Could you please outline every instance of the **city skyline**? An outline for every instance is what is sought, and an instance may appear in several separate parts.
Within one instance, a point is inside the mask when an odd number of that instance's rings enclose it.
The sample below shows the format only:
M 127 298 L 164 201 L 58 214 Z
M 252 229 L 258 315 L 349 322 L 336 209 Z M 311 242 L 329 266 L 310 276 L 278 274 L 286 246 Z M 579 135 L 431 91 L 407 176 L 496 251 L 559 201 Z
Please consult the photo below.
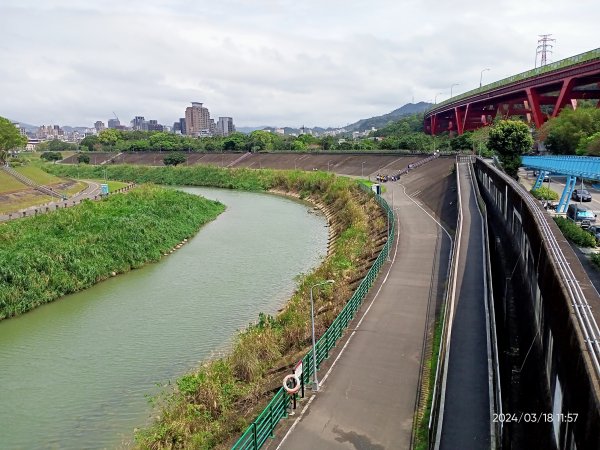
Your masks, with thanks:
M 600 4 L 587 0 L 578 3 L 578 12 L 567 3 L 556 1 L 521 2 L 509 0 L 493 4 L 476 4 L 464 1 L 436 4 L 424 1 L 398 2 L 380 0 L 353 5 L 338 1 L 320 2 L 260 1 L 249 4 L 234 0 L 204 6 L 180 1 L 120 2 L 108 0 L 99 4 L 82 4 L 73 0 L 49 0 L 43 3 L 26 0 L 5 0 L 0 7 L 0 56 L 4 62 L 0 70 L 0 115 L 31 124 L 58 123 L 79 126 L 111 118 L 114 110 L 120 118 L 145 114 L 168 126 L 181 117 L 180 106 L 196 98 L 216 107 L 216 116 L 233 116 L 238 126 L 342 127 L 363 118 L 384 114 L 406 103 L 439 101 L 477 87 L 482 78 L 484 84 L 533 68 L 538 35 L 551 33 L 556 40 L 550 59 L 554 61 L 596 48 L 599 44 L 593 41 Z

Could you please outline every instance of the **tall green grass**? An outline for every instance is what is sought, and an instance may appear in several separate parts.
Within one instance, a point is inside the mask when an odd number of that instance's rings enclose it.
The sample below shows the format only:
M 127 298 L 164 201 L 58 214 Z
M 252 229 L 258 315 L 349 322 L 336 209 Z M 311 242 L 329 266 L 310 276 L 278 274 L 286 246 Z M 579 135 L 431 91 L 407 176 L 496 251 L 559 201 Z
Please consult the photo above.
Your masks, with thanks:
M 230 354 L 219 359 L 210 361 L 176 381 L 177 389 L 158 400 L 160 407 L 159 418 L 152 425 L 136 434 L 138 447 L 146 449 L 200 448 L 205 449 L 221 446 L 242 431 L 254 417 L 252 413 L 259 410 L 268 399 L 273 384 L 279 387 L 281 376 L 274 368 L 287 366 L 311 344 L 309 286 L 326 279 L 335 279 L 335 290 L 329 286 L 315 292 L 316 324 L 317 335 L 321 335 L 332 322 L 352 294 L 351 283 L 360 278 L 367 261 L 377 255 L 374 236 L 385 227 L 379 206 L 352 180 L 321 172 L 232 169 L 204 166 L 177 167 L 105 166 L 99 167 L 79 167 L 79 176 L 96 179 L 106 169 L 108 178 L 141 183 L 149 181 L 169 185 L 189 185 L 231 188 L 259 191 L 273 189 L 298 193 L 303 197 L 327 205 L 334 213 L 333 225 L 338 232 L 331 254 L 317 269 L 299 279 L 296 291 L 282 312 L 275 317 L 260 314 L 257 323 L 250 325 L 236 336 Z M 73 176 L 78 169 L 64 165 L 50 165 L 47 169 L 58 175 Z
M 99 202 L 84 201 L 81 205 L 30 218 L 13 221 L 0 225 L 0 319 L 17 315 L 67 294 L 84 289 L 116 273 L 125 272 L 151 261 L 157 261 L 161 255 L 182 240 L 194 234 L 201 225 L 213 219 L 225 209 L 222 204 L 178 191 L 151 186 L 146 186 L 134 190 L 125 195 L 115 195 Z

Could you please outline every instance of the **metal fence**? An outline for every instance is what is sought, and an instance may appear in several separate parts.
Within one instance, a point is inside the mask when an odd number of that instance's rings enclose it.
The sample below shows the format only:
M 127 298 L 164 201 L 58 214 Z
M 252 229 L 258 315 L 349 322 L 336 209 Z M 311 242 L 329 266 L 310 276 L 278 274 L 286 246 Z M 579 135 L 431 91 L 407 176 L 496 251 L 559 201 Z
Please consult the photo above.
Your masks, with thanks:
M 344 331 L 349 323 L 354 317 L 371 287 L 376 279 L 380 269 L 385 262 L 387 258 L 394 240 L 395 227 L 394 212 L 380 195 L 374 195 L 375 199 L 385 212 L 387 216 L 389 226 L 388 233 L 388 239 L 372 266 L 340 313 L 316 343 L 316 351 L 317 371 L 319 366 L 329 355 L 331 350 L 342 336 Z M 233 446 L 232 450 L 259 450 L 267 439 L 274 436 L 273 432 L 280 420 L 287 417 L 287 411 L 290 404 L 291 398 L 282 387 L 277 392 L 269 403 Z M 303 393 L 305 387 L 309 382 L 314 372 L 312 363 L 313 359 L 313 350 L 311 349 L 302 360 L 303 369 L 300 379 Z M 370 188 L 361 186 L 366 190 Z

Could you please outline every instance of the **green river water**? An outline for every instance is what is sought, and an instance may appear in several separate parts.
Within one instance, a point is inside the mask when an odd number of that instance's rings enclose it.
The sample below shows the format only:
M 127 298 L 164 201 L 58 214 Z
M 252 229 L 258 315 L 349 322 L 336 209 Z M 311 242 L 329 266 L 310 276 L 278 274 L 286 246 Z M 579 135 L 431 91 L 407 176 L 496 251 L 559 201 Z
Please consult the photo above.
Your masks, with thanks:
M 218 200 L 227 205 L 227 210 L 214 221 L 208 224 L 184 247 L 160 262 L 105 281 L 89 289 L 44 306 L 17 318 L 0 322 L 0 449 L 90 449 L 117 448 L 131 440 L 134 428 L 145 425 L 152 412 L 147 398 L 213 353 L 226 350 L 236 330 L 257 319 L 259 312 L 275 313 L 293 293 L 296 276 L 318 265 L 326 254 L 327 232 L 325 218 L 306 205 L 274 195 L 201 188 L 184 188 L 184 190 Z

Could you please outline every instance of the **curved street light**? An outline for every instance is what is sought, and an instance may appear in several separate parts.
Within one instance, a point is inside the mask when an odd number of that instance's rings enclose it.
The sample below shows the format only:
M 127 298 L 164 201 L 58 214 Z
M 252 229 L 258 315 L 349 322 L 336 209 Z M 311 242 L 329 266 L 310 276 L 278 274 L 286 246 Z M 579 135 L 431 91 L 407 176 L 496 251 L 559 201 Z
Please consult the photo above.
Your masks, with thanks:
M 452 84 L 450 90 L 450 98 L 452 98 L 453 94 L 452 95 L 453 89 L 454 86 L 458 86 L 460 84 L 458 83 L 454 83 L 456 84 Z
M 316 351 L 315 328 L 314 313 L 313 288 L 323 285 L 329 284 L 333 284 L 335 280 L 328 280 L 312 285 L 310 289 L 311 314 L 312 334 L 313 360 L 313 378 L 314 382 L 313 391 L 318 393 L 319 387 L 317 374 Z
M 434 100 L 434 104 L 437 104 L 437 97 L 438 95 L 442 95 L 442 93 L 438 93 L 436 94 L 435 95 Z
M 490 68 L 483 68 L 485 69 L 481 70 L 480 77 L 480 86 L 478 87 L 482 87 L 482 80 L 483 72 L 488 71 L 490 71 Z

